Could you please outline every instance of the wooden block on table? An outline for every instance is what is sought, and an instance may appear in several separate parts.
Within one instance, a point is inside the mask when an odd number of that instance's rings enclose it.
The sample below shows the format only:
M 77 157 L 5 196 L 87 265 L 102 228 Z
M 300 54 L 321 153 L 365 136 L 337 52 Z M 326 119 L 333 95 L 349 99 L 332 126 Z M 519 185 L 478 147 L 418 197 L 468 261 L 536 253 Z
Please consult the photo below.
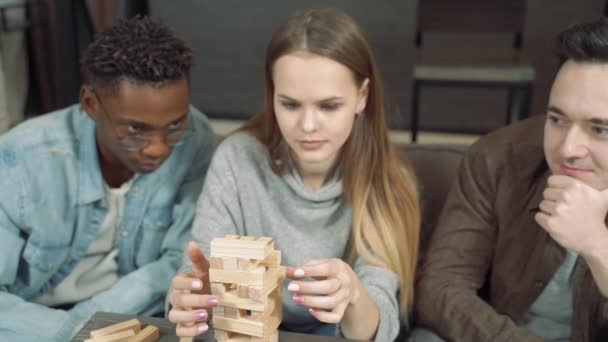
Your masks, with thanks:
M 236 240 L 240 239 L 241 237 L 240 235 L 230 234 L 231 235 L 227 235 L 226 234 L 225 239 L 229 239 Z
M 266 258 L 271 251 L 274 250 L 274 243 L 271 238 L 270 241 L 266 240 L 261 240 L 262 238 L 254 241 L 250 240 L 216 238 L 211 241 L 210 256 L 213 257 L 238 257 L 246 259 L 262 260 Z
M 243 240 L 253 241 L 257 239 L 253 236 L 241 236 L 240 239 Z
M 128 342 L 131 337 L 135 336 L 136 333 L 132 330 L 124 330 L 117 332 L 103 335 L 99 335 L 90 339 L 85 340 L 84 342 Z
M 90 334 L 93 338 L 100 336 L 107 335 L 128 330 L 132 330 L 135 334 L 141 331 L 141 322 L 136 319 L 133 319 L 126 321 L 109 326 L 104 328 L 91 331 Z
M 157 342 L 160 336 L 160 332 L 158 327 L 152 325 L 148 325 L 147 327 L 142 330 L 134 336 L 129 339 L 128 342 Z

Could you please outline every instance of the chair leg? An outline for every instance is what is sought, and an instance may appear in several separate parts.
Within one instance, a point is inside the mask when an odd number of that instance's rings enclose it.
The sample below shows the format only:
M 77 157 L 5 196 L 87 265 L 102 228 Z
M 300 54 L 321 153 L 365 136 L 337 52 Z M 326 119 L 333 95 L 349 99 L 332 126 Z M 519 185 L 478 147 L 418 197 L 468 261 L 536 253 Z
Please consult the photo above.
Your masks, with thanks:
M 418 114 L 419 116 L 419 97 L 420 89 L 419 91 L 420 84 L 415 80 L 413 85 L 412 104 L 412 109 L 410 115 L 410 122 L 411 142 L 415 143 L 417 140 L 418 129 L 419 119 Z

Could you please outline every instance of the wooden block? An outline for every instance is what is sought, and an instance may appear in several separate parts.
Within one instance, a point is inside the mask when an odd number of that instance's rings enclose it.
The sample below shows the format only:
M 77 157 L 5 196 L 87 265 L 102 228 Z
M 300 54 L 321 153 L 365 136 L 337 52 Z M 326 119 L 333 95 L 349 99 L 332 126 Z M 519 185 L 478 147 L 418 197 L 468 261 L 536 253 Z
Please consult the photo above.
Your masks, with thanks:
M 255 286 L 248 286 L 248 298 L 252 300 L 261 302 L 264 298 L 264 289 L 263 287 Z
M 160 332 L 158 327 L 152 325 L 148 325 L 147 327 L 142 330 L 134 336 L 129 339 L 128 342 L 157 342 L 160 336 Z
M 265 244 L 269 244 L 273 242 L 273 239 L 268 237 L 259 237 L 257 241 Z
M 213 317 L 224 317 L 225 315 L 225 308 L 223 307 L 213 307 L 212 309 L 212 313 Z
M 226 234 L 225 239 L 229 239 L 236 240 L 240 239 L 241 237 L 242 236 L 238 235 L 230 234 L 232 235 L 227 235 Z
M 224 311 L 225 313 L 224 315 L 226 318 L 239 319 L 240 317 L 238 309 L 234 307 L 224 307 Z
M 269 332 L 268 335 L 260 338 L 261 337 L 251 337 L 249 341 L 252 342 L 278 342 L 279 333 L 277 329 L 276 328 L 273 332 Z
M 213 317 L 213 326 L 218 329 L 259 337 L 263 337 L 273 331 L 277 329 L 281 321 L 278 316 L 272 315 L 266 322 L 259 322 L 242 318 L 237 320 L 224 317 Z
M 229 332 L 219 329 L 214 329 L 214 336 L 217 341 L 228 341 L 230 337 Z
M 243 240 L 253 241 L 257 239 L 256 238 L 252 236 L 241 236 L 240 239 Z
M 237 258 L 237 270 L 240 271 L 247 271 L 251 269 L 252 263 L 249 259 L 239 258 Z
M 192 337 L 180 337 L 179 342 L 193 342 L 194 340 L 194 338 Z
M 263 337 L 264 333 L 264 322 L 258 322 L 246 319 L 232 319 L 224 317 L 213 317 L 213 326 L 219 329 L 248 335 L 252 336 Z
M 282 306 L 282 287 L 277 287 L 273 292 L 266 297 L 263 303 L 263 310 L 252 310 L 250 316 L 252 320 L 263 321 L 267 320 L 271 315 L 277 315 L 277 307 Z M 282 318 L 282 311 L 281 313 L 281 320 Z
M 211 283 L 210 284 L 211 294 L 218 296 L 223 296 L 226 291 L 226 287 L 224 283 L 219 283 L 213 282 Z
M 238 293 L 231 293 L 227 292 L 222 296 L 221 303 L 222 307 L 228 308 L 228 307 L 241 309 L 246 310 L 263 311 L 265 307 L 265 304 L 263 300 L 259 301 L 255 301 L 248 298 L 242 298 L 238 296 Z
M 239 257 L 247 259 L 261 260 L 265 259 L 270 252 L 274 249 L 274 243 L 268 243 L 265 240 L 261 241 L 257 240 L 255 241 L 235 239 L 216 238 L 211 241 L 210 256 L 215 257 Z
M 260 262 L 261 265 L 268 267 L 279 267 L 281 263 L 281 251 L 275 250 L 273 250 L 265 259 Z
M 209 258 L 210 265 L 210 269 L 217 269 L 222 270 L 224 269 L 223 260 L 221 257 L 213 257 L 213 256 Z
M 249 287 L 244 285 L 238 285 L 237 289 L 237 293 L 238 297 L 243 298 L 249 298 Z
M 99 335 L 90 339 L 83 341 L 86 342 L 128 342 L 131 337 L 135 336 L 136 333 L 132 330 L 124 330 L 122 331 L 104 335 Z
M 242 258 L 237 258 L 237 270 L 242 271 L 247 271 L 261 266 L 268 267 L 279 267 L 281 262 L 281 252 L 277 250 L 273 250 L 265 259 L 259 261 L 246 259 Z
M 223 266 L 223 270 L 230 271 L 237 271 L 237 258 L 231 257 L 222 257 Z
M 245 272 L 233 271 L 229 271 L 214 269 L 209 269 L 209 278 L 211 282 L 217 282 L 234 284 L 239 285 L 244 285 L 263 286 L 266 276 L 266 270 L 264 267 L 260 267 L 253 270 Z
M 90 332 L 90 336 L 94 338 L 99 336 L 108 335 L 115 333 L 124 331 L 129 330 L 133 331 L 134 334 L 139 333 L 141 329 L 141 322 L 136 319 L 132 319 L 126 321 L 109 326 L 101 329 L 94 330 Z

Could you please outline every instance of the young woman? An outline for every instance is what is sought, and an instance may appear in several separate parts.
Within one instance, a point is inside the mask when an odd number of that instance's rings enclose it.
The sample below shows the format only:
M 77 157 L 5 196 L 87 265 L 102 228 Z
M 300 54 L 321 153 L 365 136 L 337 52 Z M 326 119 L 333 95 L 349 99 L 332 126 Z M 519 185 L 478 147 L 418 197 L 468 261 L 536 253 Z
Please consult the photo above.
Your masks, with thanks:
M 229 234 L 272 237 L 282 253 L 282 265 L 288 265 L 286 288 L 283 294 L 283 324 L 280 329 L 321 334 L 336 334 L 336 325 L 344 336 L 356 339 L 394 340 L 400 330 L 399 316 L 406 313 L 411 302 L 418 245 L 420 215 L 415 180 L 411 168 L 399 158 L 388 139 L 379 71 L 367 41 L 361 31 L 350 17 L 336 9 L 305 11 L 292 17 L 274 35 L 267 49 L 266 60 L 266 109 L 251 119 L 240 131 L 228 137 L 219 147 L 212 161 L 201 196 L 192 233 L 196 243 L 189 243 L 184 273 L 174 277 L 169 319 L 177 324 L 177 335 L 194 337 L 207 329 L 208 307 L 218 305 L 218 299 L 202 293 L 209 293 L 206 276 L 208 264 L 199 246 L 208 252 L 211 239 Z

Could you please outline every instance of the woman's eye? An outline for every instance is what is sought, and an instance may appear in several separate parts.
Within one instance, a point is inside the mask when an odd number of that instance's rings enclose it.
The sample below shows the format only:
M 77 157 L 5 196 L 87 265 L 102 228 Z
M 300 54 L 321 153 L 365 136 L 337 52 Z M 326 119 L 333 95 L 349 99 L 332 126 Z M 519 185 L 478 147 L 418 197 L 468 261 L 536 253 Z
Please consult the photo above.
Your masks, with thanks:
M 292 110 L 298 108 L 298 105 L 296 103 L 292 102 L 283 102 L 281 103 L 283 107 L 289 110 Z
M 325 104 L 321 105 L 321 109 L 325 111 L 332 111 L 337 110 L 340 106 L 340 104 L 338 103 L 327 103 L 329 104 Z

